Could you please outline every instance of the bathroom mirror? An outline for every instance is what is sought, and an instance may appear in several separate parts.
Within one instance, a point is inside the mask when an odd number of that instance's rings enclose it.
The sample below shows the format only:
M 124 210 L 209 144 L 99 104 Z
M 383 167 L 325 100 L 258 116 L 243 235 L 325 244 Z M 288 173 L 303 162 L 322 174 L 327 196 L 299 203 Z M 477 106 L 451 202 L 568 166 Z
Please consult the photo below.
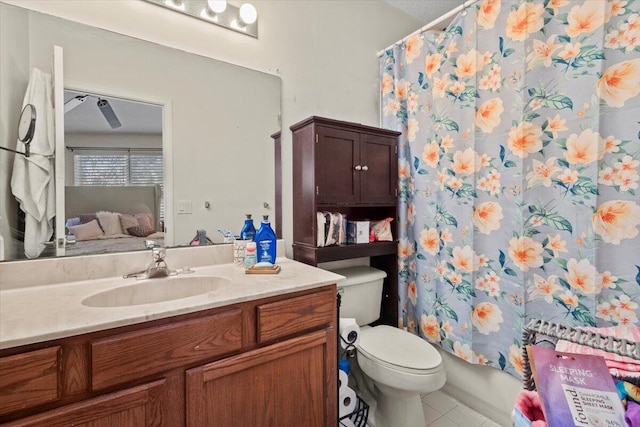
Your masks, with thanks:
M 35 106 L 31 104 L 27 104 L 23 109 L 19 119 L 18 130 L 18 139 L 25 144 L 25 154 L 28 158 L 29 154 L 29 147 L 35 131 L 36 115 L 36 111 Z
M 50 73 L 53 45 L 64 48 L 64 85 L 66 90 L 101 95 L 162 106 L 162 151 L 165 177 L 171 177 L 164 185 L 165 199 L 173 201 L 166 208 L 166 234 L 171 235 L 174 246 L 186 246 L 201 228 L 215 243 L 223 242 L 216 230 L 227 229 L 238 234 L 246 212 L 259 219 L 265 213 L 275 218 L 274 146 L 270 135 L 280 129 L 281 80 L 278 76 L 249 69 L 14 6 L 0 3 L 0 62 L 4 65 L 0 81 L 0 131 L 2 140 L 15 141 L 18 119 L 30 71 L 34 67 Z M 10 187 L 13 154 L 1 153 L 0 158 L 0 235 L 4 237 L 6 259 L 22 259 L 20 248 L 21 217 Z M 76 139 L 101 139 L 100 131 L 85 130 L 74 133 Z M 120 141 L 126 141 L 128 134 L 119 134 Z M 66 174 L 74 166 L 67 161 Z M 120 120 L 126 120 L 114 106 Z

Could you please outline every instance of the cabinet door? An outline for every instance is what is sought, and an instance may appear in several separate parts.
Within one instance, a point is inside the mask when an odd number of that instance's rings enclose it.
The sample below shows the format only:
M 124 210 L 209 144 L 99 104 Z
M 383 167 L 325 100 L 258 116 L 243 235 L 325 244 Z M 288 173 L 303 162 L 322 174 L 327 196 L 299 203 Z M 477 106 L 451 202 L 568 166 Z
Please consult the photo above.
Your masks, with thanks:
M 397 197 L 398 174 L 397 173 L 397 139 L 386 137 L 367 134 L 362 134 L 361 153 L 362 170 L 360 171 L 361 177 L 361 192 L 360 203 L 365 204 L 395 204 Z
M 166 405 L 166 391 L 163 379 L 155 382 L 98 397 L 74 404 L 69 405 L 3 425 L 7 427 L 66 427 L 72 425 L 76 427 L 109 427 L 116 426 L 139 427 L 161 426 L 166 424 L 163 421 L 163 410 L 170 410 Z
M 327 127 L 318 126 L 317 130 L 316 157 L 315 172 L 316 176 L 316 200 L 318 204 L 348 204 L 357 203 L 360 197 L 360 172 L 356 170 L 360 163 L 360 133 Z
M 308 427 L 335 427 L 337 422 L 336 407 L 336 375 L 335 344 L 335 333 L 332 329 L 306 335 L 186 371 L 187 425 L 191 427 L 217 426 L 236 427 L 256 426 L 273 427 L 303 426 Z

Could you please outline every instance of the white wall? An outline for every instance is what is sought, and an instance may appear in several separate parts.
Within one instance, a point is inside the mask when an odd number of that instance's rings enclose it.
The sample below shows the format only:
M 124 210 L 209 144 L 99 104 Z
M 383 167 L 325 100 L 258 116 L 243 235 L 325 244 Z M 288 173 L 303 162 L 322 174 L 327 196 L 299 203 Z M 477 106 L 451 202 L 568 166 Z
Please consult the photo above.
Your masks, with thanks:
M 522 389 L 522 382 L 509 374 L 492 367 L 471 364 L 449 353 L 443 351 L 438 348 L 443 360 L 447 376 L 447 380 L 443 390 L 469 407 L 490 418 L 502 426 L 512 426 L 511 415 L 516 394 Z

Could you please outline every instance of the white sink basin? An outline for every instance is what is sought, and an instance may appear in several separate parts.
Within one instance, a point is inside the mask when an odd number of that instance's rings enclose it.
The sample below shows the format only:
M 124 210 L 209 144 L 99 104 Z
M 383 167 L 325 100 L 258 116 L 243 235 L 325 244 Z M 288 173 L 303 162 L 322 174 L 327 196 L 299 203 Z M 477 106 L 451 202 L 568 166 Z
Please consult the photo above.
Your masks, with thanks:
M 148 279 L 143 282 L 111 289 L 89 296 L 82 301 L 83 306 L 94 307 L 116 307 L 131 306 L 157 303 L 176 300 L 204 294 L 218 290 L 230 284 L 231 280 L 225 277 L 213 276 L 177 276 L 161 279 Z

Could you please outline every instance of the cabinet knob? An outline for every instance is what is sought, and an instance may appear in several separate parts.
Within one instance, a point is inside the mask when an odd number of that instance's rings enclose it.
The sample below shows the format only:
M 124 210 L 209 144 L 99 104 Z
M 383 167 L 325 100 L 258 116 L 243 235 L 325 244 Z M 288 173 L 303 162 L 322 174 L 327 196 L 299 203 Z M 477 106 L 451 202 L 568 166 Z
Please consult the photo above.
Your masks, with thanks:
M 363 170 L 362 169 L 361 165 L 357 165 L 353 168 L 357 171 Z
M 362 165 L 362 170 L 364 171 L 368 171 L 368 169 L 369 169 L 367 165 L 363 166 Z

